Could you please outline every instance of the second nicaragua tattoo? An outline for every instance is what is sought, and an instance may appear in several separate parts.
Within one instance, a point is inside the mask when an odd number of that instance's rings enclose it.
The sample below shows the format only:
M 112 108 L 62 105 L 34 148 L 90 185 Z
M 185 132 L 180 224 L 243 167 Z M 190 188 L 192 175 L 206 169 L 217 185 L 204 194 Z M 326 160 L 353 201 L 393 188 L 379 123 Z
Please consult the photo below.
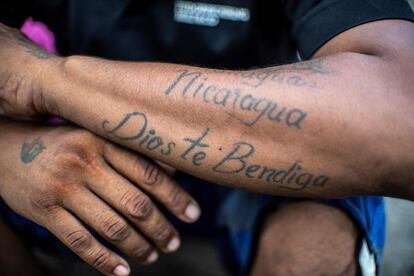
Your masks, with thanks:
M 252 94 L 243 92 L 240 88 L 231 89 L 214 84 L 209 82 L 208 77 L 204 74 L 200 72 L 193 72 L 186 70 L 179 70 L 177 78 L 173 81 L 165 91 L 165 95 L 168 96 L 177 93 L 183 97 L 201 101 L 206 104 L 212 104 L 220 107 L 228 114 L 248 126 L 254 125 L 261 119 L 267 120 L 275 124 L 282 123 L 289 127 L 300 129 L 307 116 L 306 112 L 296 107 L 287 107 L 273 100 L 265 98 L 260 98 Z

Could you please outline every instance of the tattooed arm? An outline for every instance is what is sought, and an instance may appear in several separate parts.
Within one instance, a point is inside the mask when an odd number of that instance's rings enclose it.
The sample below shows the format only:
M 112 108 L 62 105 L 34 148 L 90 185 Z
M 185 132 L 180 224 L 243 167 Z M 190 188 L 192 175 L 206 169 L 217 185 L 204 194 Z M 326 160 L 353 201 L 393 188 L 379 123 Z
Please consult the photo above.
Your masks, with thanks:
M 2 89 L 3 114 L 23 117 L 49 113 L 64 117 L 108 139 L 156 159 L 161 160 L 191 174 L 214 182 L 276 195 L 335 197 L 357 194 L 381 194 L 414 199 L 411 170 L 414 163 L 413 122 L 412 76 L 413 56 L 410 45 L 414 45 L 413 24 L 402 21 L 384 21 L 367 24 L 350 30 L 330 42 L 317 53 L 318 58 L 307 62 L 248 71 L 213 70 L 172 64 L 119 62 L 79 56 L 64 58 L 45 59 L 30 47 L 19 47 L 20 51 L 26 50 L 26 55 L 39 62 L 30 67 L 41 72 L 29 92 L 15 93 L 21 97 L 7 98 L 12 90 Z M 370 33 L 370 40 L 349 38 L 354 32 Z M 389 36 L 378 36 L 379 31 Z M 14 87 L 7 82 L 5 87 Z

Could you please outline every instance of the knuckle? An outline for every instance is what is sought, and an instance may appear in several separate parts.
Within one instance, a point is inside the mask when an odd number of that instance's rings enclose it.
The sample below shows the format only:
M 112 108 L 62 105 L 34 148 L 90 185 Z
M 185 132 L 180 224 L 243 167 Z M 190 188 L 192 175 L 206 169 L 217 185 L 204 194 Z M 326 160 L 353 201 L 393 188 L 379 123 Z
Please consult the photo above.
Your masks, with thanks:
M 165 244 L 170 240 L 173 234 L 173 232 L 171 228 L 168 224 L 161 224 L 155 229 L 152 236 L 154 240 L 160 243 Z
M 131 231 L 130 227 L 129 226 L 125 221 L 118 219 L 111 219 L 104 223 L 104 227 L 103 232 L 105 236 L 106 237 L 111 241 L 121 241 L 126 239 L 129 235 Z
M 107 270 L 110 265 L 111 256 L 109 252 L 106 250 L 103 249 L 93 256 L 92 261 L 92 265 L 99 270 Z
M 132 253 L 132 257 L 133 257 L 143 262 L 146 261 L 147 257 L 149 256 L 153 249 L 149 244 L 146 244 L 142 245 L 133 249 Z
M 68 172 L 60 172 L 60 175 L 56 175 L 49 178 L 49 185 L 48 189 L 53 192 L 59 201 L 63 202 L 67 199 L 72 198 L 82 192 L 83 188 L 82 181 L 78 174 L 76 172 L 72 172 L 66 171 Z
M 30 199 L 31 203 L 31 204 L 34 210 L 36 210 L 42 213 L 50 213 L 57 208 L 58 208 L 57 201 L 56 197 L 50 194 L 46 193 L 45 194 L 41 194 L 36 197 Z
M 81 144 L 72 144 L 64 146 L 63 146 L 59 148 L 56 152 L 56 156 L 57 156 L 59 160 L 61 165 L 72 167 L 78 167 L 86 165 L 90 165 L 91 161 L 89 150 L 85 145 Z
M 185 208 L 185 206 L 187 206 L 189 201 L 187 198 L 186 194 L 182 190 L 177 187 L 173 187 L 168 194 L 168 199 L 167 199 L 170 204 L 170 206 L 176 209 L 181 208 Z
M 79 253 L 79 254 L 83 253 L 91 248 L 93 242 L 93 238 L 91 234 L 85 231 L 81 230 L 77 231 L 74 231 L 67 234 L 65 238 L 69 246 L 75 253 Z
M 163 175 L 160 169 L 157 165 L 153 163 L 148 161 L 143 161 L 145 162 L 144 166 L 143 175 L 143 179 L 144 183 L 151 186 L 152 185 L 158 184 L 162 182 Z
M 144 171 L 147 165 L 148 161 L 144 158 L 139 155 L 136 155 L 134 159 L 133 158 L 132 166 L 135 171 L 140 172 Z
M 152 213 L 154 209 L 154 206 L 152 202 L 149 197 L 143 194 L 137 194 L 139 195 L 135 195 L 131 198 L 125 203 L 125 207 L 128 213 L 133 217 L 138 219 L 143 220 L 147 219 Z
M 87 169 L 94 168 L 98 163 L 96 158 L 98 150 L 97 145 L 97 141 L 93 142 L 92 140 L 96 140 L 89 137 L 94 134 L 72 134 L 71 140 L 63 144 L 63 142 L 54 152 L 54 157 L 56 161 L 58 172 L 62 170 L 65 171 L 84 171 L 86 167 Z

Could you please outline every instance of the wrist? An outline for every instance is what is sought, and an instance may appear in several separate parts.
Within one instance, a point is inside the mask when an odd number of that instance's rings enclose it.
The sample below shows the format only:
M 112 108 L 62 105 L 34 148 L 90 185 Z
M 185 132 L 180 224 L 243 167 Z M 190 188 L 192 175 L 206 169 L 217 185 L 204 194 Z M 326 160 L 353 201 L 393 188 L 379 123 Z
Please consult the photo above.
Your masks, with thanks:
M 10 28 L 0 23 L 0 116 L 4 116 L 19 119 L 34 119 L 42 115 L 45 111 L 40 100 L 43 96 L 42 90 L 44 79 L 49 79 L 48 70 L 55 62 L 56 56 L 47 52 L 31 42 L 17 29 Z
M 43 113 L 61 117 L 68 120 L 72 120 L 71 116 L 74 111 L 72 108 L 81 105 L 83 100 L 88 96 L 83 93 L 93 90 L 92 83 L 96 80 L 89 76 L 89 71 L 82 68 L 84 56 L 69 56 L 67 57 L 57 57 L 46 61 L 48 64 L 42 68 L 43 73 L 40 76 L 40 89 L 38 89 L 34 95 L 34 104 Z M 88 78 L 85 82 L 84 78 Z

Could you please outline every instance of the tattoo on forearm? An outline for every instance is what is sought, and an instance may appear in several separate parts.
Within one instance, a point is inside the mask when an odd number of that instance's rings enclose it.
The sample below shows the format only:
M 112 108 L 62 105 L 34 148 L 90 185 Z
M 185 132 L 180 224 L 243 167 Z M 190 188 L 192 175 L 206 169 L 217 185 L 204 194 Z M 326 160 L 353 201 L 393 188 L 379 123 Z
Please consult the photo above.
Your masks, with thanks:
M 282 123 L 289 127 L 300 129 L 307 116 L 306 112 L 297 107 L 287 107 L 273 100 L 263 97 L 258 97 L 252 94 L 244 93 L 241 88 L 231 89 L 213 84 L 208 81 L 208 77 L 203 72 L 194 72 L 186 70 L 178 70 L 178 77 L 169 85 L 164 94 L 168 96 L 177 93 L 183 97 L 201 101 L 206 104 L 212 104 L 221 108 L 229 115 L 235 118 L 247 126 L 251 126 L 258 122 L 261 118 L 265 119 L 275 124 Z
M 35 44 L 26 37 L 22 33 L 18 32 L 16 32 L 14 36 L 16 40 L 17 43 L 21 46 L 25 48 L 27 53 L 31 54 L 31 55 L 40 59 L 49 59 L 57 56 L 53 55 L 55 54 L 50 53 L 44 49 Z
M 186 142 L 190 143 L 190 146 L 180 155 L 181 159 L 186 160 L 187 160 L 187 156 L 191 153 L 193 153 L 192 158 L 192 164 L 195 166 L 199 166 L 201 165 L 201 161 L 205 159 L 206 157 L 206 152 L 204 151 L 199 151 L 195 153 L 194 154 L 194 149 L 197 148 L 207 148 L 210 146 L 209 145 L 202 142 L 202 140 L 208 135 L 209 130 L 211 129 L 207 128 L 200 138 L 195 138 L 197 139 L 187 137 L 183 139 Z
M 38 138 L 33 141 L 34 142 L 27 143 L 23 143 L 21 150 L 21 160 L 24 164 L 28 164 L 35 160 L 37 156 L 41 154 L 44 149 L 46 149 L 43 142 L 41 139 L 42 138 Z
M 279 167 L 253 162 L 255 155 L 256 147 L 247 141 L 236 141 L 231 148 L 223 151 L 223 146 L 209 144 L 209 135 L 214 131 L 207 127 L 200 135 L 193 137 L 184 137 L 178 140 L 169 140 L 162 136 L 150 124 L 146 114 L 142 112 L 130 112 L 115 124 L 107 120 L 102 121 L 102 128 L 106 134 L 131 143 L 145 151 L 154 152 L 186 162 L 195 167 L 204 167 L 213 173 L 225 175 L 235 175 L 260 182 L 270 184 L 278 189 L 293 191 L 301 191 L 311 187 L 321 188 L 328 184 L 330 178 L 325 175 L 321 175 L 310 172 L 299 159 L 293 160 L 287 165 Z M 317 82 L 307 79 L 307 76 L 317 74 L 322 75 L 334 73 L 334 70 L 324 65 L 318 60 L 265 69 L 249 71 L 222 71 L 218 70 L 194 71 L 187 69 L 178 70 L 176 78 L 172 81 L 164 92 L 165 96 L 176 95 L 185 98 L 220 107 L 224 112 L 248 126 L 252 126 L 262 119 L 275 124 L 281 123 L 295 129 L 301 129 L 306 119 L 308 114 L 300 108 L 295 106 L 285 106 L 274 99 L 256 96 L 260 93 L 249 93 L 244 91 L 258 88 L 266 82 L 276 82 L 299 87 L 318 88 Z M 208 71 L 217 74 L 229 74 L 241 78 L 239 84 L 231 88 L 225 84 L 218 84 L 210 81 Z M 219 156 L 215 164 L 205 165 L 209 153 L 215 149 L 219 149 Z
M 282 123 L 289 127 L 300 129 L 305 122 L 308 113 L 297 106 L 288 106 L 283 104 L 274 98 L 260 97 L 260 93 L 247 93 L 251 90 L 262 86 L 265 82 L 283 84 L 298 87 L 307 87 L 306 92 L 319 87 L 314 79 L 308 77 L 314 75 L 325 75 L 335 73 L 336 71 L 323 63 L 321 60 L 310 60 L 310 61 L 285 65 L 276 67 L 245 71 L 232 71 L 207 69 L 204 71 L 194 71 L 190 69 L 177 70 L 177 77 L 169 84 L 164 93 L 166 96 L 175 95 L 220 107 L 225 112 L 230 116 L 235 118 L 245 125 L 250 126 L 255 124 L 260 120 L 267 120 L 274 124 Z M 223 74 L 237 77 L 241 80 L 231 88 L 225 84 L 218 84 L 213 82 L 209 79 L 210 73 L 216 74 Z
M 304 170 L 300 161 L 296 161 L 294 162 L 286 168 L 279 168 L 269 167 L 262 164 L 252 164 L 248 163 L 250 157 L 254 155 L 256 148 L 251 144 L 245 141 L 241 141 L 234 144 L 232 150 L 220 161 L 213 167 L 213 171 L 225 174 L 242 174 L 246 177 L 265 181 L 269 183 L 275 184 L 277 188 L 298 191 L 303 190 L 309 186 L 322 187 L 328 182 L 329 178 L 324 175 L 315 175 Z
M 318 88 L 316 81 L 307 79 L 308 76 L 315 75 L 327 75 L 336 72 L 334 69 L 322 63 L 323 62 L 319 59 L 302 62 L 273 67 L 244 71 L 220 70 L 211 70 L 216 73 L 237 76 L 243 79 L 242 80 L 241 84 L 250 87 L 257 88 L 261 86 L 266 82 L 281 84 L 285 84 L 289 86 L 313 88 Z
M 160 153 L 164 155 L 170 155 L 176 146 L 176 142 L 167 142 L 161 137 L 156 133 L 155 129 L 149 129 L 147 117 L 144 113 L 140 112 L 133 112 L 126 115 L 115 127 L 111 128 L 108 125 L 110 124 L 108 120 L 103 121 L 102 126 L 103 130 L 107 133 L 119 139 L 124 140 L 129 140 L 137 142 L 141 146 L 150 151 L 159 150 Z M 131 126 L 135 127 L 131 134 Z
M 246 178 L 268 183 L 279 189 L 294 191 L 301 191 L 310 187 L 316 187 L 323 188 L 329 181 L 329 177 L 325 175 L 320 175 L 312 173 L 306 170 L 302 162 L 298 160 L 293 161 L 290 165 L 279 168 L 258 163 L 252 163 L 251 161 L 255 155 L 256 149 L 254 145 L 246 141 L 238 141 L 234 143 L 231 149 L 223 152 L 221 146 L 211 147 L 208 141 L 208 137 L 211 132 L 211 128 L 207 128 L 197 137 L 185 137 L 180 141 L 185 149 L 176 151 L 176 141 L 170 141 L 160 136 L 154 128 L 150 127 L 148 119 L 145 113 L 141 112 L 133 112 L 125 115 L 118 123 L 111 127 L 111 123 L 107 120 L 102 122 L 102 128 L 107 134 L 122 140 L 132 142 L 145 150 L 153 151 L 188 162 L 193 166 L 198 167 L 203 166 L 209 152 L 214 148 L 218 148 L 221 155 L 220 160 L 206 168 L 212 171 L 212 172 L 225 175 L 238 175 Z

